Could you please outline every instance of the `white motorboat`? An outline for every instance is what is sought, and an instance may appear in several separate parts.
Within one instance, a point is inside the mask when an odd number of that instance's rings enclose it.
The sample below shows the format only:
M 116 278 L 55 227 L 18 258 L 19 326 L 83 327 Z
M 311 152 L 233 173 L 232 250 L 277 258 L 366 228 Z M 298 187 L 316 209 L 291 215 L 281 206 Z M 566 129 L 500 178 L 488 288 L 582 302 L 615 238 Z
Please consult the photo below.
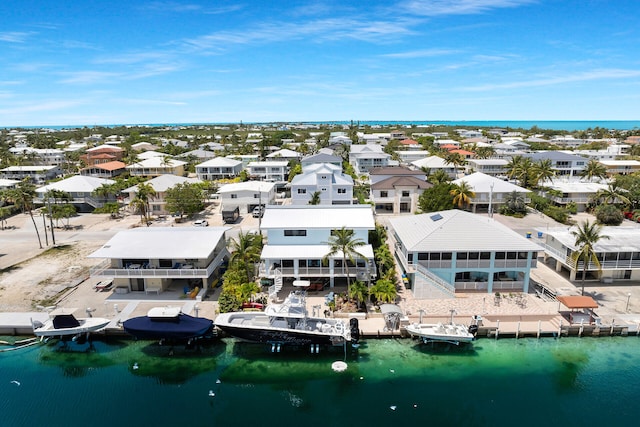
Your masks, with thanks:
M 451 309 L 451 318 L 449 324 L 438 323 L 434 324 L 422 323 L 414 323 L 406 327 L 407 332 L 413 337 L 417 337 L 426 343 L 431 342 L 445 342 L 457 345 L 470 342 L 474 340 L 478 329 L 478 325 L 470 325 L 468 328 L 466 325 L 454 323 L 453 318 L 456 311 Z
M 281 303 L 274 303 L 268 304 L 264 312 L 235 312 L 223 313 L 217 316 L 214 322 L 216 326 L 230 335 L 242 339 L 255 342 L 270 343 L 275 351 L 279 350 L 281 345 L 311 345 L 312 352 L 318 352 L 320 345 L 343 345 L 349 342 L 357 344 L 359 337 L 359 331 L 358 320 L 354 318 L 347 323 L 340 319 L 331 318 L 309 317 L 307 314 L 305 290 L 295 290 Z
M 435 324 L 426 324 L 414 323 L 406 327 L 407 332 L 413 337 L 417 337 L 426 343 L 429 342 L 447 342 L 457 345 L 460 343 L 467 343 L 472 341 L 475 339 L 475 335 L 472 331 L 474 325 L 468 327 L 465 325 L 452 323 L 448 324 L 439 323 Z
M 42 337 L 68 336 L 99 331 L 105 327 L 110 321 L 109 319 L 96 317 L 80 318 L 76 318 L 71 314 L 59 314 L 51 316 L 48 320 L 43 323 L 36 321 L 32 322 L 35 336 Z

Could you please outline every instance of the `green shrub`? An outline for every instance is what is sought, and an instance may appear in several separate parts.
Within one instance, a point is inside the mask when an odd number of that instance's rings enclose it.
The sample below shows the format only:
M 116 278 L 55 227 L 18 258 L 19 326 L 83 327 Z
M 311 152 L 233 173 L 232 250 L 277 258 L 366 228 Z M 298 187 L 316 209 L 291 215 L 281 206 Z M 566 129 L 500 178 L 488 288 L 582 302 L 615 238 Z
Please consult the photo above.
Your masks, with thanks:
M 620 209 L 614 205 L 608 204 L 604 204 L 597 207 L 595 211 L 595 215 L 597 219 L 601 224 L 608 225 L 620 225 L 624 219 L 624 215 Z

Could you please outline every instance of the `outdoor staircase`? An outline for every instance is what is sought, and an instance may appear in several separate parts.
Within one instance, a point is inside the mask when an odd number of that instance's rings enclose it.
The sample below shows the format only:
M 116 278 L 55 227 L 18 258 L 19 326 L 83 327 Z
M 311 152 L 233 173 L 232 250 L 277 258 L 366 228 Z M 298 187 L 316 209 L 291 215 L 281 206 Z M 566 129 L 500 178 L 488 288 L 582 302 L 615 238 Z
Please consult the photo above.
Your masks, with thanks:
M 442 299 L 455 298 L 455 288 L 450 284 L 425 268 L 417 264 L 413 289 L 414 297 L 417 299 Z
M 268 293 L 270 301 L 271 300 L 277 300 L 277 296 L 278 292 L 282 289 L 283 285 L 283 281 L 281 272 L 279 269 L 275 269 L 277 270 L 274 270 L 274 284 L 268 288 Z

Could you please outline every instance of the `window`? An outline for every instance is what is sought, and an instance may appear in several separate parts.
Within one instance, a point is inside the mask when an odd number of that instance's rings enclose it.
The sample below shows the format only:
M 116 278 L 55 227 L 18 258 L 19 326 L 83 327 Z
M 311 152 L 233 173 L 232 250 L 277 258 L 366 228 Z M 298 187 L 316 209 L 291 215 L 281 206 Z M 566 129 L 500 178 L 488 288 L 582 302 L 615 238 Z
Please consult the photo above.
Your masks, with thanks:
M 512 260 L 517 259 L 517 253 L 515 252 L 507 252 L 507 259 Z
M 346 194 L 346 188 L 338 188 L 337 191 L 338 194 Z
M 388 198 L 388 191 L 380 191 L 380 197 L 386 198 L 387 196 Z
M 254 199 L 260 198 L 260 194 L 257 193 L 253 195 Z
M 292 268 L 294 265 L 293 260 L 282 260 L 282 267 L 285 268 Z
M 431 253 L 429 259 L 432 261 L 439 261 L 441 258 L 441 254 L 439 253 Z
M 470 252 L 469 255 L 469 259 L 472 260 L 478 260 L 479 258 L 479 252 Z
M 466 253 L 457 253 L 456 256 L 457 260 L 467 260 L 468 256 L 469 255 L 465 252 Z
M 298 190 L 297 188 L 297 193 L 300 194 L 306 194 L 306 189 L 300 188 Z
M 321 188 L 322 193 L 323 192 L 326 192 L 328 190 L 326 189 L 328 188 L 325 187 Z
M 429 258 L 429 254 L 427 253 L 418 253 L 418 260 L 428 260 Z
M 230 197 L 232 199 L 237 199 L 238 195 L 236 194 L 231 194 Z
M 408 191 L 402 191 L 402 197 L 408 197 L 410 196 L 410 192 Z
M 284 230 L 284 236 L 305 236 L 307 235 L 307 231 L 305 230 Z
M 489 252 L 481 252 L 480 255 L 480 259 L 483 260 L 490 260 L 491 253 Z
M 505 252 L 496 252 L 495 255 L 495 259 L 505 259 L 506 255 Z
M 448 252 L 446 252 L 441 254 L 441 258 L 442 260 L 446 260 L 450 261 L 452 258 L 452 253 Z

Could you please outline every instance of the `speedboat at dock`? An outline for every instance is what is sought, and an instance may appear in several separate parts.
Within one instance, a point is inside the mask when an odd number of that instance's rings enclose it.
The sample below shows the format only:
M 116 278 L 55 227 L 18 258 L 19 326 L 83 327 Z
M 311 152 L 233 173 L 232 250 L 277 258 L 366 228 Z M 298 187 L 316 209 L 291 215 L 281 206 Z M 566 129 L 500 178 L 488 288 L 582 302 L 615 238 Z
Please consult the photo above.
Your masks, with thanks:
M 123 329 L 129 334 L 139 339 L 160 340 L 190 340 L 200 338 L 212 334 L 213 328 L 213 321 L 206 318 L 195 317 L 182 313 L 179 307 L 156 307 L 149 310 L 146 316 L 134 317 L 123 322 Z

